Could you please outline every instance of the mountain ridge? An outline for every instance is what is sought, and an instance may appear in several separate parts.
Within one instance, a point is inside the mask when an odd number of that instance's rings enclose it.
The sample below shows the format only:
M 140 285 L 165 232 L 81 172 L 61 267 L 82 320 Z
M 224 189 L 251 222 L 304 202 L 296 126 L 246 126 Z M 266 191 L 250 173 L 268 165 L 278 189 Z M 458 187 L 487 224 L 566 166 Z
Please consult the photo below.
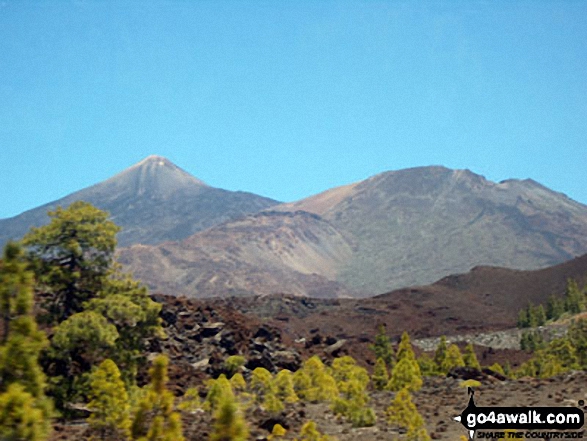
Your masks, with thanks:
M 275 205 L 277 201 L 247 192 L 234 192 L 209 186 L 162 156 L 151 155 L 110 178 L 38 207 L 24 212 L 14 217 L 0 220 L 0 245 L 10 239 L 19 239 L 33 226 L 41 226 L 48 221 L 47 211 L 52 210 L 59 206 L 66 206 L 77 200 L 83 200 L 109 212 L 113 221 L 124 229 L 117 235 L 119 245 L 124 246 L 136 243 L 154 244 L 170 240 L 179 240 L 208 227 Z
M 247 237 L 247 241 L 263 243 L 264 237 L 257 231 L 264 213 L 313 213 L 316 217 L 311 227 L 319 230 L 325 247 L 335 237 L 344 239 L 345 251 L 327 265 L 323 261 L 314 268 L 316 274 L 340 285 L 355 296 L 368 296 L 407 286 L 428 284 L 450 274 L 462 273 L 477 265 L 494 265 L 529 270 L 556 264 L 587 252 L 587 207 L 532 181 L 526 180 L 511 180 L 495 183 L 468 170 L 452 170 L 440 165 L 380 173 L 363 181 L 331 189 L 302 200 L 271 207 L 239 224 L 239 234 Z M 233 269 L 259 259 L 274 262 L 276 257 L 270 249 L 258 251 L 265 256 L 240 260 L 229 232 L 236 232 L 237 220 L 209 230 L 202 230 L 181 243 L 187 248 L 210 242 L 220 227 L 225 229 L 225 248 L 215 241 L 215 254 L 219 268 L 226 264 Z M 295 240 L 266 228 L 262 234 L 273 234 L 272 242 L 277 249 L 293 251 L 298 262 L 304 258 L 301 251 L 311 240 L 302 234 L 295 235 Z M 165 280 L 167 275 L 155 275 L 152 271 L 144 275 L 153 289 L 164 289 L 158 279 Z M 197 271 L 202 264 L 197 256 L 194 261 L 183 260 L 183 271 Z M 210 291 L 201 285 L 198 290 L 190 293 L 181 288 L 180 292 L 191 296 L 210 295 Z M 245 283 L 247 292 L 254 293 L 255 288 L 236 274 L 233 283 Z M 136 268 L 131 252 L 124 252 L 127 268 Z M 282 270 L 298 271 L 282 259 L 276 258 Z M 257 293 L 270 294 L 266 286 L 259 285 Z M 298 295 L 309 295 L 297 287 L 293 290 Z M 285 286 L 278 291 L 286 294 L 289 287 Z M 153 248 L 151 254 L 159 253 Z
M 282 203 L 246 192 L 233 192 L 209 186 L 161 156 L 152 155 L 108 179 L 11 219 L 0 220 L 0 242 L 23 235 L 31 227 L 47 221 L 46 210 L 82 199 L 110 212 L 112 220 L 124 229 L 118 234 L 121 261 L 154 289 L 194 296 L 271 294 L 276 292 L 323 297 L 368 296 L 407 286 L 428 284 L 450 274 L 462 273 L 479 264 L 524 269 L 536 269 L 556 264 L 587 252 L 587 207 L 530 179 L 509 179 L 496 183 L 469 170 L 452 170 L 443 166 L 417 167 L 380 173 L 361 181 L 337 187 L 295 202 Z

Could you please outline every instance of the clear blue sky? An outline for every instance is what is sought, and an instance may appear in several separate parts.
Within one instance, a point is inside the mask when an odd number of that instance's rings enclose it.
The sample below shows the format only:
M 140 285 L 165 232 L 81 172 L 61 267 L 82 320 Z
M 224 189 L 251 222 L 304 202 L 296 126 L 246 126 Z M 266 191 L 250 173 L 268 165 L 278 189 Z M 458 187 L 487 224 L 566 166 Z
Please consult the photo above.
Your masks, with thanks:
M 170 1 L 0 1 L 0 217 L 12 216 L 107 178 L 151 154 L 163 155 L 210 185 L 235 190 L 246 190 L 288 202 L 387 170 L 434 164 L 470 169 L 493 180 L 529 177 L 587 204 L 587 1 L 578 1 Z

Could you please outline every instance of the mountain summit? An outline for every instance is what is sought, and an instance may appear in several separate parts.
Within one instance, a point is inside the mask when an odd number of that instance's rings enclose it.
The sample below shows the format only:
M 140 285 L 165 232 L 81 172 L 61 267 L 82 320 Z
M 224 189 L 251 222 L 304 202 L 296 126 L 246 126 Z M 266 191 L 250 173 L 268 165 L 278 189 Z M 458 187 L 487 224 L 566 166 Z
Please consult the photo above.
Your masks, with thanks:
M 333 189 L 297 202 L 273 208 L 281 211 L 303 210 L 318 214 L 357 244 L 353 256 L 339 271 L 336 280 L 349 287 L 374 293 L 412 285 L 427 284 L 449 274 L 465 272 L 477 265 L 491 265 L 522 269 L 534 269 L 553 265 L 587 252 L 587 207 L 530 179 L 522 180 L 512 179 L 496 183 L 468 170 L 453 170 L 438 165 L 384 172 L 357 183 Z
M 152 155 L 107 180 L 71 194 L 61 199 L 23 213 L 12 218 L 0 220 L 0 244 L 10 239 L 19 239 L 33 226 L 40 226 L 48 221 L 47 212 L 59 206 L 67 206 L 78 200 L 84 200 L 110 213 L 113 221 L 123 228 L 118 237 L 119 245 L 124 246 L 137 243 L 152 244 L 170 240 L 179 240 L 208 227 L 248 214 L 255 213 L 276 204 L 276 201 L 246 192 L 234 192 L 212 187 L 199 180 L 164 157 Z
M 116 187 L 135 196 L 146 196 L 160 198 L 168 198 L 178 191 L 195 190 L 200 190 L 204 187 L 208 187 L 204 182 L 196 178 L 167 159 L 161 156 L 151 155 L 120 173 L 97 186 L 111 186 Z

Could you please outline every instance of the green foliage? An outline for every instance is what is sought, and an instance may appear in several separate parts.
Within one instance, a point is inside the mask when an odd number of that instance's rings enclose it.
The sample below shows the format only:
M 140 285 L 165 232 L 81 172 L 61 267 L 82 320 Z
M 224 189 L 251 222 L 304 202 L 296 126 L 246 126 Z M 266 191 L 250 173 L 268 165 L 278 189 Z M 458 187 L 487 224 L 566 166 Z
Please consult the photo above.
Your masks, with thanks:
M 119 440 L 129 439 L 130 433 L 130 409 L 129 398 L 124 383 L 121 379 L 120 372 L 115 363 L 111 359 L 106 359 L 100 365 L 91 375 L 90 380 L 91 389 L 89 407 L 92 413 L 88 419 L 88 422 L 93 431 L 99 435 L 100 439 Z
M 525 328 L 529 327 L 528 309 L 523 309 L 519 311 L 518 316 L 517 324 L 518 328 Z
M 567 288 L 565 298 L 565 309 L 572 314 L 577 314 L 585 310 L 586 302 L 586 296 L 584 292 L 580 289 L 577 283 L 573 280 L 569 280 L 567 284 Z
M 384 325 L 380 325 L 378 329 L 378 334 L 376 335 L 374 344 L 370 346 L 370 349 L 374 351 L 376 360 L 381 358 L 385 362 L 388 367 L 392 367 L 394 363 L 394 353 L 392 345 L 390 340 L 386 333 L 386 329 Z
M 274 379 L 274 385 L 276 392 L 277 398 L 285 402 L 291 403 L 299 401 L 299 397 L 297 395 L 295 391 L 294 386 L 293 374 L 288 370 L 284 369 L 279 371 L 276 375 Z
M 215 380 L 208 380 L 208 392 L 205 400 L 203 406 L 205 410 L 215 411 L 222 399 L 226 395 L 234 396 L 231 385 L 229 381 L 223 373 Z
M 326 368 L 318 356 L 313 356 L 304 362 L 302 369 L 298 370 L 294 376 L 294 387 L 297 395 L 311 402 L 331 401 L 338 396 L 338 390 L 336 380 L 327 372 Z
M 415 361 L 416 358 L 412 347 L 408 333 L 404 331 L 401 336 L 401 340 L 398 347 L 396 359 L 398 362 L 405 358 Z
M 367 386 L 370 380 L 368 373 L 365 369 L 357 365 L 355 360 L 349 356 L 335 358 L 332 363 L 331 370 L 333 378 L 335 379 L 340 390 L 344 393 L 344 385 L 349 382 L 356 381 L 362 389 L 366 389 Z
M 463 358 L 457 345 L 456 344 L 452 344 L 448 346 L 444 363 L 441 367 L 441 372 L 446 373 L 452 369 L 457 367 L 461 367 L 465 366 Z
M 481 370 L 481 367 L 479 362 L 474 351 L 474 349 L 472 343 L 470 343 L 465 347 L 465 351 L 463 357 L 464 365 L 467 367 L 475 368 L 476 369 Z
M 144 360 L 141 355 L 147 338 L 163 335 L 159 317 L 161 306 L 149 298 L 146 289 L 128 275 L 120 273 L 114 261 L 114 254 L 118 227 L 108 219 L 108 214 L 84 202 L 75 202 L 65 209 L 59 208 L 49 214 L 51 220 L 48 225 L 33 229 L 25 237 L 24 242 L 28 248 L 27 256 L 37 280 L 37 289 L 48 301 L 47 307 L 52 321 L 56 326 L 48 361 L 49 371 L 55 374 L 53 391 L 62 410 L 66 403 L 83 396 L 91 368 L 107 358 L 112 359 L 121 370 L 123 379 L 129 388 L 134 384 L 138 365 Z
M 580 319 L 573 322 L 570 327 L 567 335 L 569 339 L 571 344 L 575 349 L 578 358 L 578 362 L 581 369 L 587 370 L 587 319 Z
M 339 393 L 332 401 L 332 408 L 335 413 L 343 415 L 349 419 L 354 427 L 362 427 L 375 425 L 376 419 L 373 409 L 366 407 L 369 400 L 367 389 L 370 380 L 367 371 L 363 368 L 357 365 L 355 361 L 352 357 L 347 356 L 334 359 L 331 370 L 336 383 Z M 385 363 L 380 359 L 384 367 Z
M 422 386 L 423 382 L 418 363 L 413 359 L 406 357 L 397 362 L 392 371 L 390 379 L 386 387 L 388 390 L 397 391 L 404 389 L 411 391 L 418 391 Z
M 163 355 L 159 355 L 153 362 L 153 364 L 149 372 L 151 380 L 146 394 L 139 404 L 132 426 L 132 438 L 141 441 L 185 441 L 182 432 L 181 419 L 179 414 L 173 410 L 174 402 L 173 394 L 166 387 L 168 380 L 167 373 L 168 361 L 167 357 Z
M 105 317 L 93 311 L 85 311 L 71 316 L 55 328 L 55 332 L 52 341 L 52 348 L 55 357 L 61 359 L 70 359 L 79 363 L 82 363 L 88 367 L 94 365 L 108 353 L 110 349 L 114 348 L 116 341 L 119 336 L 115 326 L 109 323 Z
M 285 428 L 279 424 L 275 424 L 273 427 L 271 434 L 267 437 L 268 441 L 271 441 L 275 439 L 282 438 L 287 432 Z
M 489 369 L 495 372 L 505 376 L 506 374 L 504 368 L 497 362 L 488 367 L 490 368 Z
M 79 201 L 73 203 L 66 209 L 59 207 L 54 211 L 48 213 L 51 220 L 49 224 L 39 228 L 33 228 L 25 237 L 23 241 L 28 248 L 30 260 L 42 292 L 50 296 L 52 301 L 49 307 L 53 318 L 58 322 L 81 310 L 84 302 L 96 296 L 102 289 L 103 281 L 112 266 L 116 244 L 116 233 L 120 230 L 114 223 L 108 220 L 108 214 L 85 202 Z
M 3 327 L 2 343 L 0 347 L 0 392 L 3 398 L 3 427 L 13 421 L 15 433 L 22 433 L 22 439 L 44 439 L 50 431 L 49 419 L 53 414 L 52 402 L 45 396 L 46 380 L 38 362 L 40 353 L 48 344 L 45 334 L 39 330 L 32 314 L 33 301 L 32 288 L 33 280 L 31 272 L 26 269 L 26 265 L 21 247 L 14 243 L 9 243 L 5 247 L 3 257 L 0 261 L 0 314 L 2 315 Z M 7 434 L 13 429 L 6 427 Z M 25 427 L 30 425 L 30 430 Z
M 229 382 L 232 389 L 235 393 L 240 393 L 246 391 L 247 387 L 246 381 L 241 373 L 236 373 L 230 378 Z
M 467 379 L 469 380 L 465 380 L 460 383 L 460 387 L 465 388 L 476 388 L 481 386 L 481 382 L 477 381 L 479 380 Z
M 0 394 L 0 439 L 7 441 L 41 441 L 47 439 L 47 426 L 45 417 L 41 409 L 36 406 L 36 400 L 30 393 L 26 392 L 24 387 L 17 383 L 13 383 L 8 386 L 6 391 Z
M 417 360 L 420 370 L 422 376 L 433 376 L 438 374 L 439 372 L 438 368 L 433 358 L 431 358 L 428 354 L 424 353 Z
M 579 360 L 576 349 L 569 338 L 557 338 L 550 342 L 547 348 L 547 353 L 552 355 L 555 357 L 565 370 L 578 369 L 579 367 Z
M 270 413 L 279 413 L 284 407 L 282 402 L 278 397 L 278 388 L 270 372 L 264 368 L 258 366 L 253 372 L 251 377 L 250 388 L 254 394 L 257 402 L 262 403 L 263 408 Z
M 2 342 L 5 343 L 10 331 L 10 322 L 16 317 L 29 314 L 33 306 L 33 273 L 27 270 L 27 263 L 24 261 L 21 247 L 17 243 L 10 242 L 4 247 L 3 257 L 0 261 L 0 318 L 2 321 Z
M 258 367 L 253 370 L 251 377 L 250 386 L 250 390 L 256 395 L 258 400 L 261 401 L 263 397 L 273 391 L 273 378 L 271 373 L 267 369 L 260 367 Z
M 310 377 L 303 369 L 298 369 L 293 375 L 294 390 L 299 397 L 305 399 L 307 398 L 306 393 L 311 389 L 312 385 L 312 381 Z
M 520 346 L 521 350 L 530 351 L 528 352 L 533 352 L 539 349 L 543 349 L 545 347 L 545 343 L 541 333 L 536 331 L 526 331 L 522 333 L 520 341 Z
M 565 311 L 565 301 L 562 299 L 553 295 L 548 298 L 546 313 L 548 319 L 553 320 L 557 320 L 562 316 Z
M 536 308 L 536 322 L 537 326 L 543 326 L 546 322 L 546 313 L 544 308 L 543 305 L 538 305 Z
M 538 350 L 534 357 L 521 365 L 519 369 L 515 372 L 516 377 L 528 376 L 540 378 L 548 378 L 563 373 L 565 369 L 558 359 L 554 355 L 550 354 L 544 350 Z
M 235 399 L 230 393 L 222 397 L 214 416 L 214 420 L 213 430 L 210 436 L 210 441 L 244 441 L 248 439 L 248 428 Z
M 246 363 L 246 359 L 242 356 L 238 355 L 232 355 L 227 358 L 224 363 L 224 368 L 229 379 L 235 374 L 236 374 L 241 367 Z
M 389 380 L 389 375 L 386 366 L 386 364 L 383 358 L 378 358 L 374 369 L 373 374 L 371 379 L 376 390 L 383 390 L 386 386 Z
M 387 411 L 389 423 L 398 427 L 406 430 L 408 439 L 415 440 L 429 440 L 429 436 L 425 430 L 424 420 L 417 410 L 416 406 L 412 401 L 411 396 L 408 390 L 404 388 L 398 392 Z
M 422 383 L 422 378 L 419 366 L 411 345 L 408 333 L 403 332 L 396 356 L 397 362 L 391 372 L 390 379 L 386 387 L 389 390 L 398 391 L 403 388 L 407 388 L 412 391 L 420 390 Z
M 134 383 L 138 364 L 145 361 L 142 355 L 145 340 L 152 337 L 160 337 L 164 335 L 160 322 L 159 314 L 162 306 L 150 299 L 146 288 L 142 286 L 128 275 L 113 271 L 103 283 L 103 289 L 98 296 L 85 304 L 86 310 L 98 313 L 107 319 L 109 323 L 115 327 L 118 334 L 115 345 L 107 356 L 113 359 L 122 370 L 125 382 L 130 388 Z
M 295 441 L 330 441 L 331 438 L 319 432 L 317 428 L 316 423 L 312 421 L 307 421 L 302 427 L 300 431 L 300 439 L 296 438 Z
M 201 408 L 199 393 L 197 387 L 191 387 L 186 390 L 181 402 L 178 406 L 178 409 L 184 411 L 191 413 L 196 411 Z
M 269 413 L 276 414 L 284 410 L 284 405 L 282 401 L 278 398 L 274 390 L 269 391 L 271 392 L 265 394 L 262 404 L 263 408 Z
M 437 372 L 445 375 L 448 371 L 445 372 L 443 367 L 446 365 L 447 349 L 447 341 L 445 336 L 442 336 L 436 349 L 434 357 L 434 362 L 437 367 Z
M 587 307 L 587 287 L 580 289 L 575 280 L 569 279 L 567 285 L 564 297 L 560 298 L 554 295 L 549 297 L 546 308 L 542 305 L 535 306 L 531 304 L 526 308 L 519 312 L 518 327 L 523 328 L 541 326 L 545 324 L 547 319 L 552 320 L 557 320 L 566 313 L 573 315 L 583 312 Z
M 579 322 L 574 322 L 571 326 L 566 337 L 554 339 L 548 344 L 535 351 L 533 357 L 522 365 L 515 373 L 516 377 L 525 376 L 531 376 L 541 378 L 548 378 L 562 373 L 569 370 L 581 368 L 581 361 L 584 356 L 583 351 L 586 347 L 581 345 L 581 341 L 577 337 L 582 333 L 577 326 L 584 326 L 583 333 L 583 338 L 587 337 L 587 326 Z

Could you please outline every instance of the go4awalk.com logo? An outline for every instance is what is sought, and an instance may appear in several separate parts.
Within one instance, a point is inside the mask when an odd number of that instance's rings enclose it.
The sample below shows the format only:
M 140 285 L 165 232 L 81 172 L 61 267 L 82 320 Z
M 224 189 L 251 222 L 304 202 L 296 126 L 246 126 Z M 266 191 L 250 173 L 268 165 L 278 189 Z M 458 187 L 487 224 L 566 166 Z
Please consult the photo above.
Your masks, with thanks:
M 468 392 L 470 396 L 468 406 L 460 415 L 453 418 L 460 423 L 468 430 L 470 440 L 475 437 L 476 431 L 481 436 L 477 438 L 532 438 L 536 439 L 577 438 L 583 438 L 583 432 L 575 432 L 583 427 L 584 421 L 584 413 L 581 409 L 574 407 L 476 407 L 474 400 L 474 390 L 468 387 Z M 581 400 L 578 405 L 582 406 L 584 404 Z M 549 432 L 553 430 L 565 432 Z

